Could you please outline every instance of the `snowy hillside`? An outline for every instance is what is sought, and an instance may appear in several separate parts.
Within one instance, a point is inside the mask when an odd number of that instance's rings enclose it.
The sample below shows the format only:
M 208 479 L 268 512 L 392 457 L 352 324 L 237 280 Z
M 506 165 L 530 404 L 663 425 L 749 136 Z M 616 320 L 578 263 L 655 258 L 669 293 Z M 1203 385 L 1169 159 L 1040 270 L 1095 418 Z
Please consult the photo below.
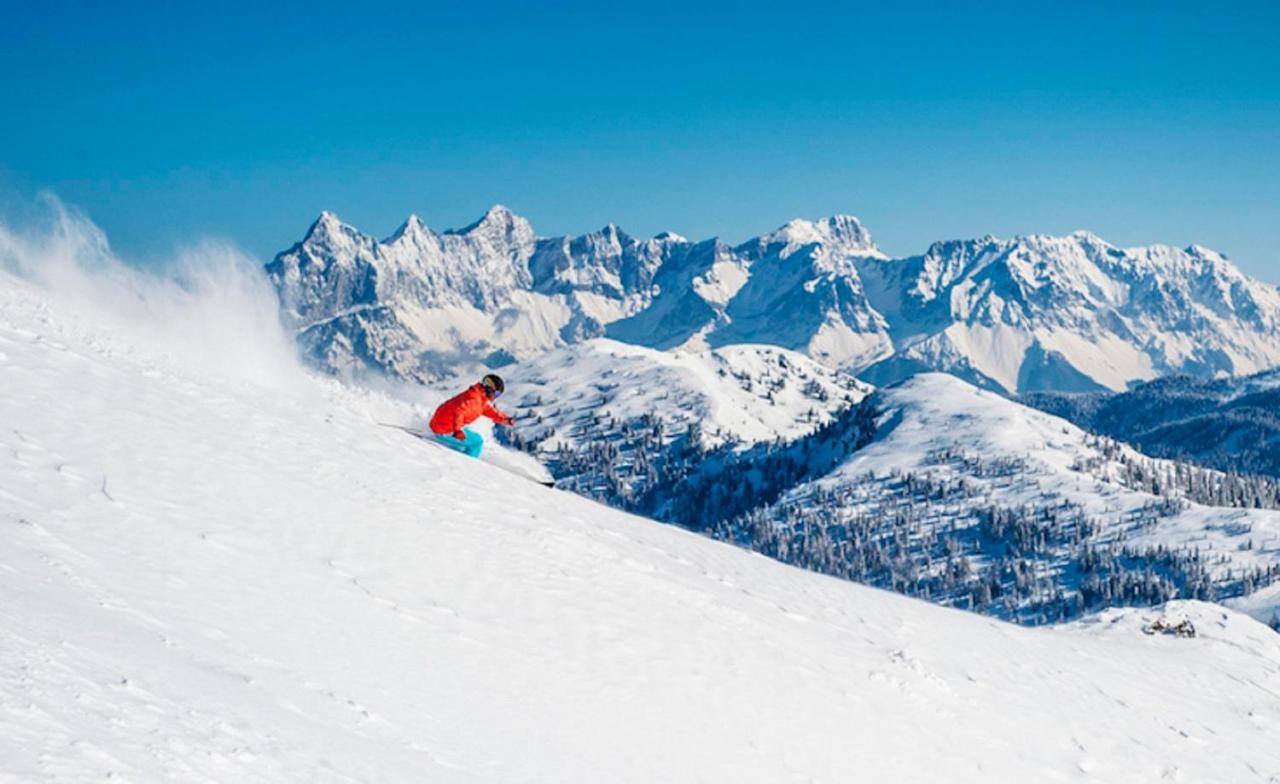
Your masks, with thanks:
M 601 336 L 648 347 L 701 349 L 739 344 L 770 344 L 804 353 L 830 367 L 850 370 L 877 384 L 891 383 L 923 370 L 941 370 L 1003 392 L 1122 390 L 1130 383 L 1177 372 L 1200 376 L 1248 374 L 1280 365 L 1280 290 L 1245 276 L 1223 256 L 1205 248 L 1118 248 L 1084 231 L 1065 237 L 1034 236 L 935 243 L 923 256 L 888 260 L 855 217 L 837 216 L 817 221 L 798 220 L 734 247 L 719 240 L 692 242 L 669 232 L 648 240 L 634 239 L 614 225 L 580 237 L 537 238 L 529 222 L 497 206 L 475 224 L 459 231 L 433 232 L 413 216 L 393 236 L 379 242 L 325 212 L 302 240 L 267 265 L 289 321 L 314 364 L 343 376 L 385 372 L 400 379 L 429 380 L 536 357 L 547 350 Z
M 701 352 L 671 353 L 599 338 L 549 353 L 503 371 L 518 383 L 518 391 L 502 400 L 519 418 L 511 443 L 549 463 L 561 486 L 604 501 L 638 497 L 669 481 L 668 469 L 718 448 L 737 450 L 765 441 L 796 439 L 831 421 L 834 414 L 862 400 L 871 389 L 847 375 L 835 372 L 795 352 L 768 346 L 735 346 Z
M 1280 479 L 1280 371 L 1271 371 L 1247 377 L 1206 380 L 1181 376 L 1164 378 L 1138 385 L 1123 393 L 1064 394 L 1044 393 L 1027 396 L 1023 402 L 1068 419 L 1086 429 L 1130 443 L 1151 454 L 1202 464 L 1219 470 L 1269 475 Z
M 537 441 L 541 450 L 552 451 L 579 440 L 588 419 L 617 422 L 661 421 L 664 429 L 675 433 L 695 426 L 698 444 L 710 449 L 729 443 L 748 445 L 772 439 L 792 440 L 830 421 L 832 413 L 864 399 L 871 387 L 795 353 L 769 346 L 735 346 L 699 353 L 672 353 L 628 345 L 606 339 L 598 339 L 556 351 L 514 368 L 510 375 L 519 382 L 519 396 L 503 401 L 532 416 L 517 428 L 525 441 Z
M 1148 458 L 1120 444 L 1092 437 L 1064 420 L 1033 410 L 944 374 L 924 374 L 870 396 L 860 407 L 875 417 L 837 468 L 799 473 L 800 483 L 772 487 L 776 500 L 715 524 L 713 532 L 789 562 L 947 603 L 1035 623 L 1067 618 L 1099 606 L 1154 603 L 1175 597 L 1218 598 L 1247 595 L 1280 580 L 1280 483 L 1262 478 L 1239 477 Z M 735 498 L 739 482 L 760 482 L 732 466 L 707 479 Z M 769 458 L 780 464 L 811 462 L 801 441 L 795 452 Z M 830 441 L 855 428 L 850 418 L 821 436 Z M 678 504 L 696 514 L 711 514 L 712 505 Z M 1269 608 L 1259 608 L 1261 618 L 1280 621 Z M 761 468 L 766 477 L 783 472 Z
M 786 567 L 729 546 L 544 488 L 372 424 L 374 419 L 413 419 L 421 408 L 309 378 L 293 369 L 260 313 L 255 289 L 91 281 L 53 293 L 0 273 L 0 527 L 0 779 L 8 781 L 570 781 L 1127 781 L 1266 782 L 1280 769 L 1280 638 L 1260 624 L 1212 605 L 1180 602 L 1161 611 L 1114 611 L 1087 623 L 1049 629 L 1024 629 Z M 257 342 L 240 339 L 247 328 L 263 330 Z
M 820 390 L 821 366 L 790 354 L 785 366 L 759 361 L 762 348 L 720 350 L 709 355 L 676 355 L 604 341 L 557 351 L 513 371 L 525 390 L 515 401 L 522 421 L 510 443 L 540 456 L 561 486 L 624 509 L 727 539 L 788 563 L 1027 623 L 1057 622 L 1108 606 L 1157 603 L 1173 598 L 1242 598 L 1280 581 L 1280 483 L 1269 478 L 1233 475 L 1145 456 L 1118 442 L 1089 435 L 1068 422 L 979 389 L 947 374 L 924 374 L 870 396 L 825 393 L 827 412 L 796 390 Z M 1275 624 L 1277 602 L 1251 604 L 1256 617 Z M 707 358 L 738 365 L 726 374 L 708 372 Z M 725 424 L 726 410 L 741 424 Z

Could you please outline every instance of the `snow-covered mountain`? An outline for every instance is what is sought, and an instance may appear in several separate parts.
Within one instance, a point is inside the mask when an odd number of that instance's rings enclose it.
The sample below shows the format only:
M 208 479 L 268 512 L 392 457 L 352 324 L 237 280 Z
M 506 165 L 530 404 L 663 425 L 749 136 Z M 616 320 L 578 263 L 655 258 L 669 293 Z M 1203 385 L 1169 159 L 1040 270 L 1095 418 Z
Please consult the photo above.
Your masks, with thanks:
M 1090 435 L 1068 422 L 943 374 L 921 374 L 852 405 L 839 399 L 819 426 L 802 416 L 787 440 L 747 439 L 717 447 L 686 428 L 710 409 L 752 410 L 750 399 L 730 405 L 717 384 L 703 391 L 682 383 L 638 384 L 636 369 L 598 378 L 603 390 L 576 374 L 578 348 L 565 350 L 533 376 L 536 389 L 521 402 L 551 418 L 523 420 L 515 443 L 538 454 L 566 486 L 611 504 L 717 536 L 796 565 L 1031 624 L 1058 621 L 1106 606 L 1155 603 L 1173 598 L 1247 598 L 1280 580 L 1280 481 L 1236 476 L 1145 456 L 1117 442 Z M 595 357 L 582 362 L 583 367 L 631 366 L 652 374 L 661 366 L 643 349 L 587 343 Z M 732 375 L 755 393 L 775 386 L 755 363 Z M 1278 600 L 1249 604 L 1256 616 L 1273 624 Z M 565 405 L 543 394 L 544 377 L 558 378 Z M 690 404 L 687 411 L 663 398 L 668 388 Z M 669 367 L 694 364 L 693 358 L 671 358 Z M 629 411 L 628 398 L 643 403 Z M 632 354 L 624 364 L 612 356 Z
M 1194 462 L 1221 470 L 1250 474 L 1264 474 L 1280 478 L 1280 370 L 1245 377 L 1207 380 L 1183 376 L 1168 377 L 1137 385 L 1123 393 L 1091 393 L 1081 394 L 1043 393 L 1026 396 L 1023 402 L 1067 419 L 1088 430 L 1132 444 L 1153 455 Z
M 1177 367 L 1207 374 L 1280 359 L 1280 293 L 1245 278 L 1218 255 L 1200 248 L 1121 250 L 1087 234 L 937 244 L 920 258 L 888 260 L 854 218 L 794 222 L 737 247 L 664 235 L 643 243 L 612 227 L 582 238 L 537 239 L 524 220 L 496 207 L 481 222 L 457 232 L 432 233 L 414 219 L 386 242 L 372 241 L 326 215 L 303 244 L 278 258 L 269 270 L 305 340 L 382 312 L 399 324 L 392 373 L 418 379 L 483 358 L 522 359 L 507 370 L 521 424 L 509 443 L 539 455 L 566 488 L 632 511 L 733 540 L 791 563 L 1026 622 L 1044 623 L 1114 604 L 1251 595 L 1280 576 L 1271 538 L 1280 497 L 1276 483 L 1161 462 L 964 383 L 1002 391 L 1033 388 L 1092 389 L 1126 383 Z M 315 342 L 312 353 L 380 367 L 367 331 L 360 340 Z M 335 328 L 323 290 L 344 276 L 375 281 L 368 296 L 343 295 Z M 884 381 L 923 376 L 858 404 L 868 391 L 831 367 L 851 367 Z M 1024 438 L 1015 445 L 991 439 L 1012 422 Z M 913 428 L 931 435 L 926 451 L 902 440 Z M 452 348 L 423 353 L 425 341 L 444 339 Z M 471 332 L 440 331 L 454 317 Z M 937 367 L 953 376 L 921 374 Z
M 762 442 L 798 439 L 829 423 L 835 415 L 862 400 L 871 390 L 867 385 L 794 352 L 771 346 L 740 345 L 698 352 L 671 353 L 601 338 L 559 349 L 513 368 L 509 375 L 519 381 L 502 405 L 513 406 L 519 422 L 510 442 L 535 453 L 557 473 L 561 486 L 608 501 L 643 495 L 670 480 L 666 468 L 717 449 L 739 451 Z
M 520 424 L 520 435 L 551 451 L 577 442 L 587 419 L 623 422 L 650 419 L 672 432 L 693 430 L 699 446 L 710 449 L 732 444 L 739 448 L 774 439 L 790 440 L 807 434 L 830 421 L 834 413 L 862 400 L 872 389 L 848 375 L 833 371 L 801 354 L 770 346 L 739 345 L 697 353 L 674 353 L 634 346 L 607 339 L 597 339 L 549 353 L 518 367 L 519 394 L 510 401 L 534 417 Z
M 582 237 L 535 238 L 528 221 L 496 206 L 477 223 L 458 231 L 433 232 L 413 216 L 389 238 L 379 242 L 324 212 L 300 243 L 277 256 L 267 269 L 278 289 L 286 317 L 312 361 L 342 376 L 381 371 L 406 379 L 429 380 L 534 357 L 545 350 L 604 335 L 635 344 L 660 348 L 702 348 L 740 343 L 765 343 L 802 351 L 835 367 L 861 366 L 890 352 L 884 326 L 866 304 L 852 259 L 883 257 L 857 219 L 841 216 L 818 222 L 796 221 L 735 249 L 715 240 L 695 244 L 669 232 L 641 242 L 612 225 Z
M 775 500 L 720 521 L 713 529 L 719 535 L 812 568 L 952 604 L 1037 623 L 1067 618 L 1099 606 L 1152 603 L 1175 597 L 1221 598 L 1245 596 L 1280 580 L 1280 483 L 1259 477 L 1237 477 L 1144 456 L 1119 443 L 1093 437 L 1064 420 L 1018 404 L 944 374 L 923 374 L 873 395 L 861 405 L 875 416 L 871 431 L 855 440 L 847 458 L 774 491 Z M 741 495 L 734 484 L 759 481 L 728 468 L 715 476 L 728 495 Z M 779 463 L 812 452 L 800 441 Z M 1272 606 L 1259 613 L 1266 621 L 1280 624 Z
M 717 542 L 511 477 L 497 467 L 422 444 L 373 421 L 419 418 L 423 409 L 293 372 L 287 363 L 246 361 L 275 340 L 245 341 L 237 329 L 269 326 L 217 297 L 193 301 L 179 287 L 157 291 L 176 300 L 108 319 L 103 308 L 132 307 L 139 297 L 86 285 L 91 300 L 58 296 L 0 273 L 0 529 L 0 781 L 620 781 L 1127 781 L 1268 782 L 1280 767 L 1280 637 L 1247 617 L 1201 601 L 1122 611 L 1051 629 L 1025 629 L 798 570 Z M 914 432 L 913 412 L 883 442 Z M 943 420 L 965 433 L 974 422 Z
M 726 305 L 726 323 L 707 338 L 714 346 L 738 343 L 769 343 L 801 351 L 831 367 L 857 370 L 892 351 L 885 322 L 871 306 L 861 285 L 857 265 L 861 261 L 884 258 L 863 226 L 854 217 L 838 216 L 815 222 L 794 219 L 780 229 L 739 246 L 736 252 L 749 265 L 750 277 Z
M 476 223 L 457 232 L 434 233 L 413 215 L 390 237 L 380 242 L 343 223 L 330 213 L 321 214 L 302 242 L 280 255 L 268 267 L 291 325 L 297 329 L 300 342 L 313 361 L 344 376 L 369 371 L 421 379 L 447 374 L 452 368 L 486 362 L 500 364 L 507 354 L 542 350 L 559 342 L 559 332 L 571 320 L 568 304 L 534 292 L 529 263 L 537 242 L 527 221 L 497 206 Z
M 612 225 L 582 237 L 537 238 L 527 221 L 497 206 L 480 221 L 460 231 L 434 232 L 412 217 L 390 239 L 376 240 L 324 213 L 303 240 L 267 265 L 287 315 L 308 355 L 320 366 L 341 374 L 370 371 L 424 381 L 535 357 L 544 351 L 600 336 L 653 348 L 698 350 L 737 344 L 770 344 L 804 353 L 820 362 L 884 385 L 925 370 L 942 370 L 1003 392 L 1123 390 L 1128 384 L 1172 373 L 1206 376 L 1248 374 L 1280 365 L 1280 290 L 1246 277 L 1219 253 L 1196 246 L 1183 250 L 1162 246 L 1121 249 L 1087 233 L 937 243 L 920 257 L 887 259 L 858 220 L 844 215 L 814 222 L 799 220 L 734 247 L 718 240 L 692 242 L 671 233 L 639 241 Z
M 1249 374 L 1280 365 L 1280 289 L 1246 277 L 1222 255 L 1197 245 L 1183 250 L 1162 246 L 1120 249 L 1085 231 L 1065 237 L 1036 236 L 937 243 L 920 257 L 859 265 L 873 306 L 888 319 L 897 351 L 894 356 L 867 370 L 864 377 L 878 384 L 897 380 L 924 369 L 945 370 L 987 387 L 1008 392 L 1122 390 L 1130 383 L 1172 373 L 1204 376 Z

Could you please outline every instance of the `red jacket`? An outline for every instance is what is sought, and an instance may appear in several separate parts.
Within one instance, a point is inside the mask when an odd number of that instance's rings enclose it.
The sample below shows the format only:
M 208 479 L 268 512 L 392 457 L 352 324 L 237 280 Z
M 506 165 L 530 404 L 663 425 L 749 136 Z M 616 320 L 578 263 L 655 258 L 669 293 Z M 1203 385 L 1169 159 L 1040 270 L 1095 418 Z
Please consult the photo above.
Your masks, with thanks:
M 481 384 L 475 384 L 460 394 L 448 400 L 439 406 L 432 417 L 429 426 L 432 432 L 441 435 L 452 434 L 461 441 L 465 438 L 461 430 L 483 415 L 501 424 L 512 424 L 515 420 L 491 405 L 484 388 Z

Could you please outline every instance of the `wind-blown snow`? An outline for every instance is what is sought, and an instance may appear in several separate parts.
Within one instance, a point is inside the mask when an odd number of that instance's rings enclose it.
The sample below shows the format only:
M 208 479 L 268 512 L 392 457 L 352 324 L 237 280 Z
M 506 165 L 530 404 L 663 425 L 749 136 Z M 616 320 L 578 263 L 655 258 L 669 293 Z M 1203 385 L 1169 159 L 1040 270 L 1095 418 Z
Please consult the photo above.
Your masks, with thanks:
M 281 326 L 276 296 L 257 262 L 226 243 L 209 240 L 182 249 L 162 267 L 143 269 L 126 265 L 112 252 L 105 234 L 86 218 L 47 194 L 42 200 L 38 224 L 22 228 L 0 224 L 0 268 L 37 282 L 68 310 L 93 312 L 95 319 L 111 329 L 94 338 L 116 344 L 121 352 L 148 351 L 163 355 L 189 372 L 280 387 L 296 385 L 303 375 L 293 340 Z
M 1180 604 L 1164 610 L 1172 621 L 1188 617 L 1201 633 L 1193 640 L 1140 631 L 1159 611 L 1112 612 L 1092 623 L 1028 630 L 799 571 L 680 530 L 634 518 L 415 441 L 372 421 L 420 416 L 423 409 L 303 376 L 279 385 L 270 374 L 228 376 L 165 348 L 166 321 L 147 317 L 128 326 L 94 307 L 0 272 L 0 627 L 0 778 L 11 781 L 152 780 L 175 781 L 974 781 L 1269 781 L 1280 771 L 1280 639 L 1262 625 L 1212 605 Z

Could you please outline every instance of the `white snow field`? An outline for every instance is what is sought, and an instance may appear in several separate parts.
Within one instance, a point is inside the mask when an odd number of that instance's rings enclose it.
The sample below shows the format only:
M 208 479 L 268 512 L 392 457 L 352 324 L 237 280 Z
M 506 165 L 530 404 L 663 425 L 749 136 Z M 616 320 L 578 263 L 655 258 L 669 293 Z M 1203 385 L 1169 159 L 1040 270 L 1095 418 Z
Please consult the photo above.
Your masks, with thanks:
M 1069 627 L 1027 629 L 807 573 L 680 530 L 623 514 L 419 442 L 373 421 L 409 421 L 424 409 L 305 376 L 271 351 L 284 337 L 241 334 L 264 326 L 235 298 L 156 285 L 131 298 L 99 280 L 75 297 L 0 273 L 0 781 L 439 782 L 1277 782 L 1280 770 L 1280 637 L 1254 620 L 1213 605 L 1184 603 L 1161 610 L 1118 611 Z M 1161 614 L 1196 624 L 1193 640 L 1141 630 Z M 174 297 L 173 309 L 148 299 Z

